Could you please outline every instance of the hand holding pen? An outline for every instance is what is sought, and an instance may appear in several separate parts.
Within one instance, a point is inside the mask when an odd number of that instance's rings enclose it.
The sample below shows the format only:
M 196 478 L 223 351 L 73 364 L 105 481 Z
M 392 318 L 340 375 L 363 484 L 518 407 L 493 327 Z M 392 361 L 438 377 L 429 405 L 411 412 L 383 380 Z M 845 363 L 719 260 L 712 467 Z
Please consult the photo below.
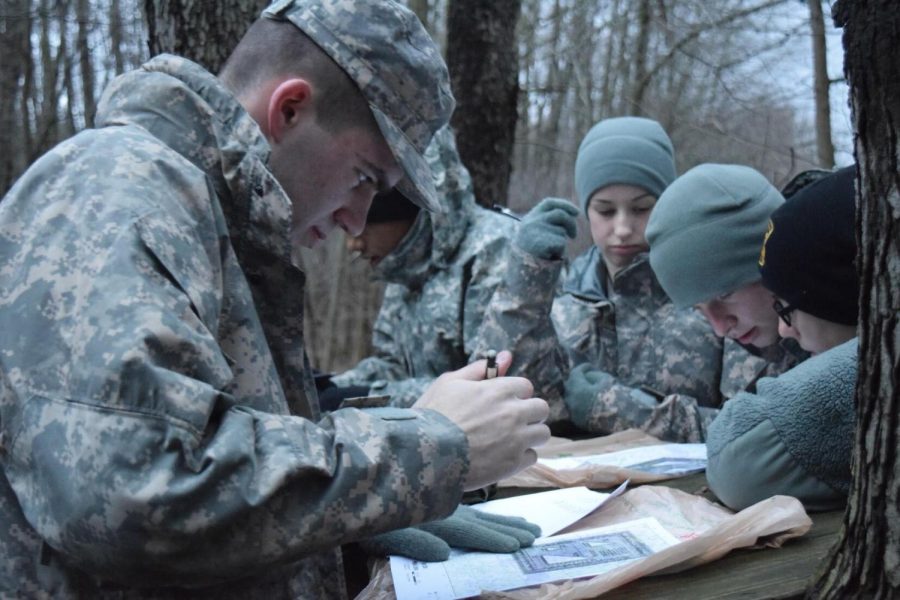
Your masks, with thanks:
M 549 407 L 543 399 L 535 398 L 532 383 L 525 378 L 505 376 L 514 358 L 509 351 L 501 351 L 491 358 L 476 361 L 456 371 L 446 373 L 437 378 L 412 408 L 437 410 L 458 426 L 467 436 L 470 462 L 464 490 L 473 490 L 485 487 L 534 463 L 538 459 L 534 448 L 543 444 L 550 438 L 550 430 L 544 423 L 549 414 Z

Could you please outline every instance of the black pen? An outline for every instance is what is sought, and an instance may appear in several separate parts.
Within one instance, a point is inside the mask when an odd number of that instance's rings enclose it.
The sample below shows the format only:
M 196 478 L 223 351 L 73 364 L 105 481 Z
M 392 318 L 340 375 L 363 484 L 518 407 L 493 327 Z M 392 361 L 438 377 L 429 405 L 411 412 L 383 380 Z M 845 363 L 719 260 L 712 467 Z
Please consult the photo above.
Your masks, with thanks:
M 490 208 L 490 210 L 494 211 L 513 219 L 517 221 L 521 221 L 522 217 L 504 206 L 497 204 L 493 204 Z

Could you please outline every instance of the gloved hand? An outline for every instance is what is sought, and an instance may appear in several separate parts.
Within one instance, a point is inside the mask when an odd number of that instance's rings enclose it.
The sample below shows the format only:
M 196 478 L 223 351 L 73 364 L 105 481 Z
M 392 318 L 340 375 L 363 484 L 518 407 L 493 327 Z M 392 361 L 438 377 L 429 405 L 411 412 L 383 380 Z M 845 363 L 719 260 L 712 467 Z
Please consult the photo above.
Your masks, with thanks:
M 360 547 L 371 555 L 399 555 L 423 562 L 447 561 L 451 546 L 473 550 L 498 553 L 511 553 L 521 548 L 530 546 L 540 534 L 540 528 L 522 518 L 501 516 L 482 512 L 466 506 L 460 506 L 452 515 L 444 519 L 381 534 L 360 542 Z
M 594 368 L 590 363 L 583 363 L 572 369 L 565 384 L 564 400 L 570 414 L 570 419 L 578 428 L 591 431 L 589 420 L 601 392 L 616 390 L 618 394 L 614 395 L 618 417 L 628 413 L 630 420 L 638 419 L 640 415 L 648 416 L 658 403 L 654 397 L 638 388 L 631 388 L 618 383 L 614 377 L 605 371 Z
M 590 363 L 584 363 L 572 368 L 565 384 L 565 393 L 564 397 L 565 403 L 570 413 L 570 418 L 575 425 L 583 428 L 586 421 L 589 417 L 599 391 L 599 386 L 604 378 L 605 372 L 593 368 Z
M 570 202 L 563 199 L 550 197 L 544 199 L 524 216 L 516 236 L 516 242 L 521 249 L 538 258 L 552 260 L 561 259 L 564 255 L 568 240 L 575 237 L 577 230 L 577 218 L 580 213 L 578 208 Z

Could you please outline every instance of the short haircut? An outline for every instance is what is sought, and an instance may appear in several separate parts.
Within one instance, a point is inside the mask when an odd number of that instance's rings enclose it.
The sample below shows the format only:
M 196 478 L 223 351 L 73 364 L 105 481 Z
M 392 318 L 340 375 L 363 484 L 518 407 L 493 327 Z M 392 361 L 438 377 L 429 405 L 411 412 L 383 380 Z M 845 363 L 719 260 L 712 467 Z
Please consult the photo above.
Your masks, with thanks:
M 309 80 L 314 86 L 314 104 L 317 122 L 330 132 L 334 133 L 350 127 L 379 130 L 362 93 L 350 77 L 314 42 L 306 34 L 289 22 L 260 18 L 249 29 L 227 60 L 220 73 L 221 80 L 239 97 L 248 93 L 274 77 L 299 77 Z

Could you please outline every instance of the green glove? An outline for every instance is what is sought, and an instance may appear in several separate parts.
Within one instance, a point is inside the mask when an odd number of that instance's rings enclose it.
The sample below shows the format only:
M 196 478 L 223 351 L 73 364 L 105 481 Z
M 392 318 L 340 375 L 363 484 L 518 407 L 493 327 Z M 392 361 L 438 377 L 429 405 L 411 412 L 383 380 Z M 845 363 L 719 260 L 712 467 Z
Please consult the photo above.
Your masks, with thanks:
M 618 417 L 626 415 L 636 424 L 640 415 L 647 416 L 657 405 L 656 399 L 639 389 L 620 385 L 613 376 L 606 372 L 595 368 L 590 363 L 583 363 L 572 369 L 565 384 L 564 400 L 570 414 L 571 421 L 578 427 L 588 431 L 592 430 L 589 420 L 600 393 L 618 387 L 620 391 L 625 389 L 627 393 L 624 397 L 620 394 L 615 396 L 616 408 Z
M 540 528 L 522 518 L 501 516 L 478 511 L 466 506 L 460 506 L 452 515 L 444 519 L 381 534 L 360 542 L 360 547 L 369 554 L 380 555 L 398 555 L 425 562 L 443 561 L 449 557 L 451 547 L 488 552 L 509 553 L 531 545 L 540 534 Z
M 594 369 L 589 363 L 583 363 L 572 369 L 565 384 L 565 403 L 569 411 L 572 422 L 577 426 L 584 429 L 590 416 L 598 394 L 600 385 L 605 378 L 606 374 L 599 370 Z
M 579 215 L 579 209 L 570 202 L 559 198 L 545 198 L 525 215 L 519 228 L 516 239 L 517 245 L 525 251 L 538 258 L 553 260 L 561 259 L 564 255 L 568 240 L 575 237 L 577 230 L 577 224 L 576 220 Z

